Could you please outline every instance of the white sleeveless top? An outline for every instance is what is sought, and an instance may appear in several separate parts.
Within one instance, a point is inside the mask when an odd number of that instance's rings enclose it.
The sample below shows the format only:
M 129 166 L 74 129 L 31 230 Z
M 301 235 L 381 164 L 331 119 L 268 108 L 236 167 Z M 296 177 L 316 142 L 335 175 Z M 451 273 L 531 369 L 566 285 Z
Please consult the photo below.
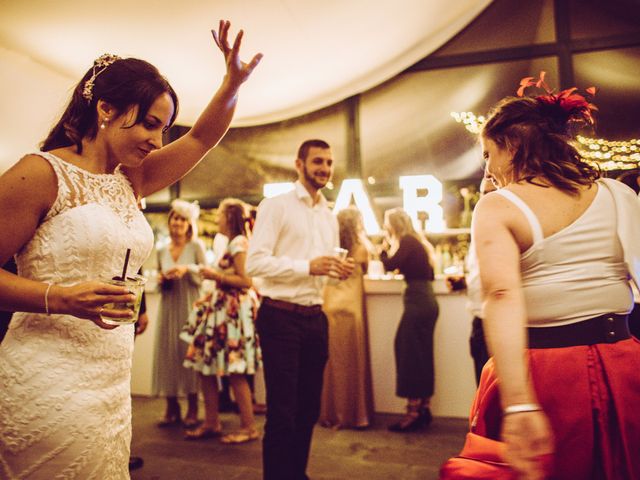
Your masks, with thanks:
M 0 346 L 0 478 L 51 479 L 55 478 L 100 479 L 127 479 L 130 436 L 130 373 L 133 344 L 133 324 L 106 331 L 90 321 L 67 315 L 51 315 L 17 312 L 13 317 L 6 337 Z M 53 167 L 58 183 L 57 198 L 31 239 L 16 256 L 19 276 L 65 286 L 121 274 L 127 248 L 131 248 L 128 272 L 135 273 L 149 254 L 153 243 L 153 233 L 142 213 L 138 210 L 133 190 L 126 176 L 118 169 L 112 174 L 92 174 L 49 153 L 37 152 Z
M 529 326 L 551 326 L 569 324 L 607 313 L 628 313 L 633 304 L 623 252 L 617 233 L 616 207 L 611 193 L 598 181 L 598 190 L 591 204 L 579 218 L 561 230 L 545 238 L 538 219 L 526 203 L 511 191 L 502 189 L 495 192 L 510 201 L 523 212 L 531 228 L 533 240 L 532 246 L 521 254 L 520 265 Z

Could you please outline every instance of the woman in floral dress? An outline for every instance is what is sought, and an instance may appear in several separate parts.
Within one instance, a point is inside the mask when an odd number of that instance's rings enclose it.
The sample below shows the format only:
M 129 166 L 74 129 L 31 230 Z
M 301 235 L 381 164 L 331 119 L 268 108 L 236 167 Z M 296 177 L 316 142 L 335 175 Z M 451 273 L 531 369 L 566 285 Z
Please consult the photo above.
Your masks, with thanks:
M 240 412 L 241 430 L 222 437 L 222 443 L 243 443 L 259 438 L 253 413 L 252 396 L 246 375 L 254 375 L 260 366 L 260 351 L 255 329 L 255 320 L 259 302 L 250 278 L 245 273 L 246 252 L 248 248 L 249 221 L 243 202 L 233 199 L 225 199 L 218 209 L 219 232 L 231 239 L 224 255 L 217 263 L 217 268 L 202 267 L 201 276 L 216 282 L 216 288 L 197 303 L 181 337 L 189 343 L 184 365 L 199 372 L 205 405 L 205 422 L 197 429 L 186 433 L 188 439 L 207 438 L 220 435 L 221 427 L 218 412 L 218 387 L 217 376 L 228 376 Z

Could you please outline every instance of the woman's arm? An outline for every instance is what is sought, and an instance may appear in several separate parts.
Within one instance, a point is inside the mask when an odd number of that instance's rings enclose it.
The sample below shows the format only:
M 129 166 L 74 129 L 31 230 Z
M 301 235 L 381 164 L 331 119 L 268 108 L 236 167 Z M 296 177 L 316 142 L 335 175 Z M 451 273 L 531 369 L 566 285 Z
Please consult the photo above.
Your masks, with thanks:
M 226 132 L 232 119 L 236 107 L 239 88 L 248 78 L 263 56 L 257 53 L 248 64 L 240 60 L 240 49 L 243 32 L 238 33 L 232 47 L 229 45 L 228 36 L 230 25 L 229 21 L 220 21 L 218 33 L 212 31 L 215 43 L 222 52 L 226 63 L 226 73 L 221 85 L 208 105 L 190 130 L 185 135 L 164 147 L 149 154 L 140 168 L 125 170 L 138 195 L 144 197 L 174 183 L 188 173 L 203 158 L 205 154 L 219 142 Z
M 57 193 L 57 178 L 51 166 L 43 157 L 28 154 L 0 177 L 0 225 L 0 264 L 4 264 L 10 257 L 20 251 L 36 234 L 37 229 L 56 199 Z M 99 318 L 99 311 L 104 303 L 133 301 L 133 296 L 123 287 L 113 286 L 99 282 L 88 282 L 66 287 L 49 284 L 24 278 L 0 269 L 0 307 L 10 311 L 62 313 L 92 320 L 103 328 L 111 328 L 102 323 Z M 114 317 L 126 317 L 129 311 L 120 311 Z
M 240 288 L 248 288 L 252 286 L 252 280 L 246 273 L 245 266 L 247 254 L 244 250 L 233 255 L 233 272 L 231 273 L 226 272 L 207 267 L 201 268 L 201 274 L 203 278 L 214 280 L 220 286 L 230 286 Z
M 234 273 L 228 274 L 223 273 L 219 281 L 223 285 L 228 285 L 240 288 L 248 288 L 252 286 L 252 280 L 246 273 L 245 267 L 247 254 L 245 250 L 237 253 L 233 257 L 233 261 Z
M 411 246 L 409 242 L 409 236 L 405 236 L 399 239 L 399 245 L 397 250 L 393 256 L 389 258 L 387 251 L 383 250 L 380 255 L 380 259 L 388 272 L 402 267 L 407 261 L 411 261 Z
M 369 252 L 364 246 L 360 244 L 356 244 L 353 249 L 352 257 L 356 263 L 361 265 L 363 273 L 366 273 L 368 268 L 369 258 Z
M 525 299 L 521 284 L 520 261 L 520 251 L 514 233 L 514 210 L 508 201 L 497 195 L 490 195 L 481 199 L 473 214 L 473 236 L 478 262 L 482 287 L 484 293 L 483 322 L 490 350 L 493 354 L 496 371 L 500 384 L 500 395 L 503 408 L 524 404 L 537 404 L 537 398 L 530 380 L 525 350 L 527 344 Z M 508 414 L 503 419 L 502 435 L 507 446 L 506 455 L 510 464 L 527 479 L 545 478 L 539 456 L 553 452 L 552 433 L 546 416 L 540 411 Z

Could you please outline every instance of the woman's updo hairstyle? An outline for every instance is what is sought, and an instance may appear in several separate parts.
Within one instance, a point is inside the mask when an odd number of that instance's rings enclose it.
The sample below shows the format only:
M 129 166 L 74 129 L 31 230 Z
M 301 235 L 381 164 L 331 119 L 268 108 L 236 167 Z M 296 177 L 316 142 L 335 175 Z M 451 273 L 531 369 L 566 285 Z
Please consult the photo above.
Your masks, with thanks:
M 153 65 L 143 60 L 132 58 L 122 59 L 109 55 L 102 55 L 86 73 L 74 89 L 71 99 L 62 116 L 42 143 L 41 148 L 44 151 L 75 145 L 78 154 L 82 153 L 82 138 L 94 139 L 97 133 L 98 123 L 96 108 L 97 101 L 101 99 L 107 102 L 117 110 L 118 115 L 122 115 L 133 107 L 138 106 L 137 116 L 131 126 L 143 121 L 152 105 L 161 94 L 168 93 L 174 104 L 174 112 L 169 125 L 174 122 L 178 112 L 178 98 L 170 84 Z M 104 59 L 109 59 L 105 67 Z
M 547 95 L 532 97 L 507 97 L 497 104 L 490 113 L 481 131 L 482 136 L 493 141 L 501 148 L 505 148 L 514 152 L 512 164 L 514 180 L 536 183 L 535 178 L 543 178 L 557 188 L 572 193 L 577 193 L 579 186 L 592 184 L 600 175 L 599 170 L 583 160 L 573 143 L 576 134 L 579 128 L 594 126 L 593 112 L 597 109 L 582 96 L 573 92 L 577 89 L 573 88 L 554 95 L 547 90 Z M 527 86 L 533 85 L 546 87 L 543 74 L 540 81 L 532 83 L 529 78 L 522 80 L 531 82 Z M 522 81 L 519 93 L 524 90 Z

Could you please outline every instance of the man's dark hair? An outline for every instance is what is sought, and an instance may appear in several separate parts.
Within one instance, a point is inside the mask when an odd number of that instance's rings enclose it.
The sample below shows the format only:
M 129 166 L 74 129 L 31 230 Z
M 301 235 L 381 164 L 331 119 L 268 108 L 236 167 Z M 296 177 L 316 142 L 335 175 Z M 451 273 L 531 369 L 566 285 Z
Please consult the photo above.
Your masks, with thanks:
M 322 140 L 318 139 L 310 139 L 312 140 L 307 140 L 301 144 L 298 151 L 297 158 L 304 161 L 306 158 L 310 149 L 314 147 L 324 149 L 329 149 L 330 145 L 326 142 Z

